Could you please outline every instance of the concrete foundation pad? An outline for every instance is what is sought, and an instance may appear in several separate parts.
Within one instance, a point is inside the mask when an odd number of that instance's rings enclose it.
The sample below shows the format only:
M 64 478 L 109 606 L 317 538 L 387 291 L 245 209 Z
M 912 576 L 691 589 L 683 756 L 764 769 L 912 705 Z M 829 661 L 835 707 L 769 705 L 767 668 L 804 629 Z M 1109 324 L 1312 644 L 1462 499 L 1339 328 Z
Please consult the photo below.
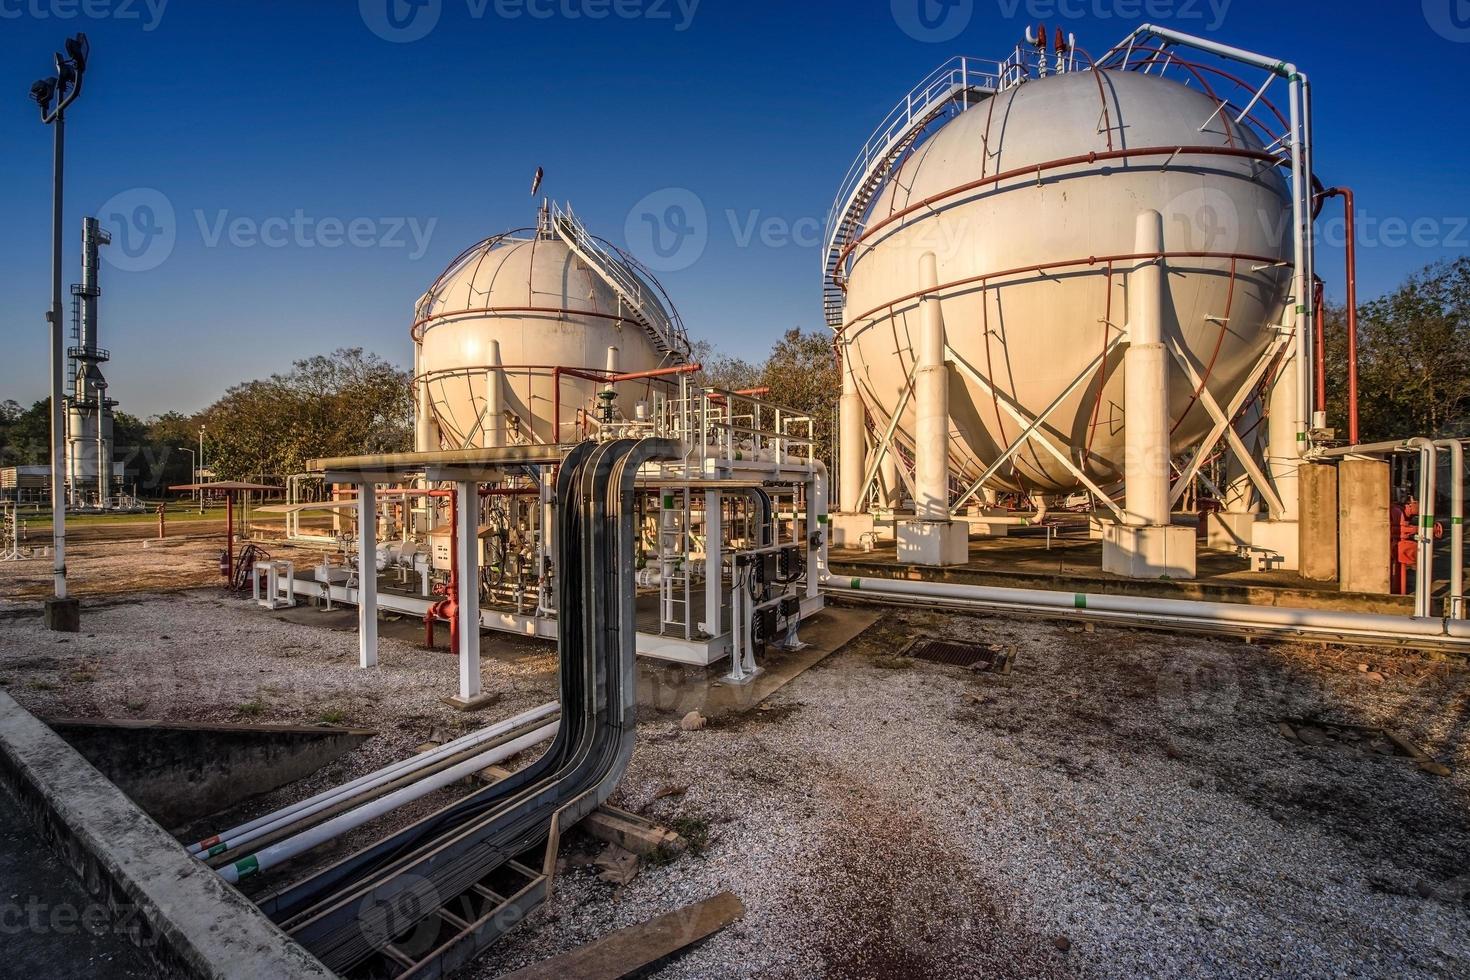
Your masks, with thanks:
M 55 733 L 0 691 L 0 776 L 67 866 L 106 907 L 118 915 L 117 926 L 142 946 L 167 974 L 247 980 L 287 977 L 328 979 L 335 975 L 273 924 L 257 907 L 196 859 Z
M 1273 567 L 1289 571 L 1297 571 L 1300 567 L 1300 527 L 1297 521 L 1267 521 L 1257 520 L 1253 525 L 1252 530 L 1251 547 L 1267 550 L 1280 556 L 1280 560 L 1273 563 Z
M 1133 526 L 1110 524 L 1103 526 L 1103 571 L 1135 579 L 1193 579 L 1196 575 L 1196 533 L 1192 528 L 1177 526 Z
M 1211 549 L 1232 552 L 1241 547 L 1251 545 L 1256 515 L 1252 513 L 1213 512 L 1206 516 L 1206 546 Z
M 863 548 L 867 544 L 862 535 L 874 533 L 874 520 L 872 515 L 868 513 L 849 514 L 837 513 L 829 516 L 830 543 L 833 547 L 855 549 Z
M 962 522 L 968 525 L 968 531 L 970 535 L 978 537 L 1008 537 L 1011 526 L 1017 523 L 1016 518 L 1007 516 L 1003 517 L 996 514 L 970 515 L 956 516 L 956 522 Z
M 502 695 L 486 693 L 466 700 L 458 696 L 445 697 L 441 699 L 442 703 L 462 712 L 470 712 L 482 710 L 494 705 L 500 701 Z
M 47 629 L 59 632 L 79 632 L 80 618 L 80 601 L 72 596 L 67 598 L 52 598 L 45 600 L 43 614 L 44 623 Z
M 960 565 L 968 562 L 968 525 L 962 521 L 939 522 L 935 521 L 907 520 L 898 523 L 897 552 L 900 561 L 921 565 L 934 566 Z

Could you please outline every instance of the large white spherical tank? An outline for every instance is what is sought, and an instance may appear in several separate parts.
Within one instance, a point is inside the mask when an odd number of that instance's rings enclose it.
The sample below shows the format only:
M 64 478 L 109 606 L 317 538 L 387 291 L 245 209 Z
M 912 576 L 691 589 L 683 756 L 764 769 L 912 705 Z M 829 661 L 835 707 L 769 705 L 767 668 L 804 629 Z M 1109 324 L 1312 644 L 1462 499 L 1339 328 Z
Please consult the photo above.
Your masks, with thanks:
M 843 328 L 863 398 L 880 425 L 891 417 L 908 385 L 920 336 L 920 257 L 933 251 L 951 357 L 991 381 L 996 391 L 990 393 L 957 364 L 950 372 L 951 476 L 974 480 L 1026 429 L 1005 406 L 1014 406 L 1029 420 L 1048 409 L 1079 376 L 1088 377 L 1050 413 L 1044 431 L 1090 478 L 1103 487 L 1117 487 L 1124 472 L 1124 345 L 1117 346 L 1101 367 L 1092 364 L 1127 323 L 1129 270 L 1136 268 L 1136 216 L 1150 209 L 1162 214 L 1167 288 L 1164 306 L 1164 335 L 1180 337 L 1214 397 L 1225 405 L 1258 361 L 1283 315 L 1291 274 L 1289 190 L 1253 134 L 1201 91 L 1152 74 L 1079 72 L 1024 82 L 958 114 L 914 150 L 879 192 L 852 256 Z M 1031 441 L 991 478 L 996 487 L 1064 494 L 1080 485 L 1068 468 Z M 1171 454 L 1201 441 L 1213 422 L 1184 372 L 1170 361 Z M 1158 148 L 1219 146 L 1223 153 L 1143 154 L 1128 158 L 1085 159 L 1089 155 Z M 911 398 L 897 429 L 900 443 L 912 450 L 915 414 Z
M 575 441 L 579 437 L 578 412 L 596 410 L 600 383 L 553 372 L 558 367 L 602 372 L 608 365 L 608 347 L 617 347 L 617 369 L 623 372 L 645 371 L 679 362 L 682 356 L 657 347 L 605 280 L 557 236 L 530 232 L 491 238 L 455 261 L 417 305 L 415 335 L 419 342 L 417 370 L 419 384 L 426 384 L 443 445 L 448 449 L 491 445 L 485 410 L 492 342 L 497 342 L 504 412 L 514 416 L 523 437 L 530 428 L 537 442 Z M 630 418 L 647 385 L 619 384 L 617 404 L 623 415 Z M 553 433 L 559 410 L 560 431 Z

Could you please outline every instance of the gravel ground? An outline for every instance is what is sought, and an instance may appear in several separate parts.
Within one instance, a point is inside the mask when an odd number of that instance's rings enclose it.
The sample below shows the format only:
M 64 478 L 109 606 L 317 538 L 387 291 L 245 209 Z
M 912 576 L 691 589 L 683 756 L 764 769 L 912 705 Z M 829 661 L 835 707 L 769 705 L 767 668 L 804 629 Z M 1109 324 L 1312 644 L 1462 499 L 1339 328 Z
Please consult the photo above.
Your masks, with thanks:
M 1466 810 L 1470 673 L 1462 661 L 1424 655 L 1193 637 L 894 609 L 877 626 L 746 714 L 686 733 L 670 713 L 646 713 L 632 767 L 613 802 L 671 825 L 696 844 L 691 853 L 614 888 L 573 852 L 552 900 L 468 973 L 489 978 L 729 888 L 746 904 L 745 918 L 662 968 L 659 977 L 935 977 L 1227 975 L 1470 976 L 1470 819 Z M 453 661 L 387 637 L 379 672 L 356 671 L 354 635 L 290 623 L 208 591 L 93 605 L 77 637 L 48 635 L 28 608 L 0 604 L 0 680 L 25 706 L 41 713 L 314 723 L 326 715 L 382 733 L 313 778 L 256 802 L 247 816 L 402 757 L 436 729 L 450 730 L 541 703 L 554 687 L 554 663 L 543 645 L 485 662 L 484 685 L 504 698 L 494 710 L 469 720 L 437 703 L 454 685 Z M 1409 761 L 1294 743 L 1277 731 L 1280 718 L 1310 718 L 1393 728 L 1455 771 L 1448 779 L 1426 774 Z M 918 634 L 1015 646 L 1018 656 L 1011 675 L 976 674 L 894 656 Z
M 635 762 L 619 793 L 621 805 L 710 837 L 701 854 L 645 871 L 621 891 L 597 880 L 592 869 L 570 868 L 551 903 L 476 968 L 487 978 L 728 888 L 743 898 L 747 917 L 663 969 L 659 977 L 972 977 L 1215 975 L 1463 976 L 1470 972 L 1466 792 L 1464 732 L 1470 701 L 1464 664 L 1419 656 L 1196 638 L 896 610 L 871 631 L 734 724 L 683 734 L 667 723 L 644 725 Z M 1457 771 L 1448 779 L 1428 775 L 1407 761 L 1300 746 L 1280 736 L 1281 717 L 1312 717 L 1395 728 Z M 893 657 L 916 633 L 1016 646 L 1019 660 L 1010 676 L 980 675 Z

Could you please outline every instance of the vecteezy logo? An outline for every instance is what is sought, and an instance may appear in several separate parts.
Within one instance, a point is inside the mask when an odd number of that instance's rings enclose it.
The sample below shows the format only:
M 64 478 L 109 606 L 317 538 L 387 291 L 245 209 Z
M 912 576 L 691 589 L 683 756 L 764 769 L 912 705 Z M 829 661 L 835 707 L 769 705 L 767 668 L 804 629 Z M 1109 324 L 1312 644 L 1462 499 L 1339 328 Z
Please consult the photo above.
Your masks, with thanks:
M 1427 23 L 1438 34 L 1447 40 L 1458 43 L 1470 42 L 1470 0 L 1422 0 L 1422 10 Z
M 114 195 L 99 208 L 97 215 L 102 228 L 111 235 L 111 245 L 101 250 L 103 257 L 112 267 L 125 272 L 142 272 L 157 268 L 172 254 L 177 238 L 177 223 L 174 209 L 168 198 L 158 190 L 150 188 L 133 188 Z
M 1197 187 L 1177 195 L 1170 200 L 1162 210 L 1166 242 L 1178 242 L 1180 249 L 1227 253 L 1235 251 L 1239 243 L 1241 231 L 1241 218 L 1235 201 L 1221 189 L 1214 187 Z
M 359 0 L 359 9 L 362 20 L 371 32 L 384 40 L 394 43 L 407 43 L 420 40 L 432 31 L 438 23 L 442 10 L 442 0 Z
M 954 40 L 969 24 L 973 14 L 974 0 L 890 0 L 891 13 L 896 23 L 907 35 L 921 42 L 940 43 Z
M 645 196 L 630 211 L 625 223 L 625 240 L 635 256 L 654 271 L 671 272 L 688 268 L 700 258 L 709 241 L 709 224 L 705 207 L 697 195 L 685 188 L 665 188 Z

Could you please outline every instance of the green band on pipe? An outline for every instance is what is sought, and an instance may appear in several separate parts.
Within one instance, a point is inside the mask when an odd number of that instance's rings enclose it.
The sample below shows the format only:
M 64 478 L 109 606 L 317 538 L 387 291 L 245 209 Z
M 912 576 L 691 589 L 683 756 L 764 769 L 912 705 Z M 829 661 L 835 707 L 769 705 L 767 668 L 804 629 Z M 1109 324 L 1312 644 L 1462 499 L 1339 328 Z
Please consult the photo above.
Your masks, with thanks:
M 234 867 L 237 873 L 238 877 L 242 879 L 259 871 L 259 863 L 257 857 L 253 855 L 235 863 Z
M 1434 516 L 1431 514 L 1421 515 L 1421 527 L 1427 529 L 1432 529 L 1435 523 Z
M 1074 607 L 1078 609 L 1083 609 L 1087 608 L 1087 598 L 1085 594 L 1074 594 Z
M 851 579 L 850 587 L 855 590 L 861 588 L 861 579 L 855 577 Z
M 1464 517 L 1456 516 L 1451 519 L 1452 525 L 1462 525 L 1464 521 Z
M 208 856 L 212 857 L 224 852 L 228 849 L 227 845 L 223 843 L 215 845 L 209 849 Z

